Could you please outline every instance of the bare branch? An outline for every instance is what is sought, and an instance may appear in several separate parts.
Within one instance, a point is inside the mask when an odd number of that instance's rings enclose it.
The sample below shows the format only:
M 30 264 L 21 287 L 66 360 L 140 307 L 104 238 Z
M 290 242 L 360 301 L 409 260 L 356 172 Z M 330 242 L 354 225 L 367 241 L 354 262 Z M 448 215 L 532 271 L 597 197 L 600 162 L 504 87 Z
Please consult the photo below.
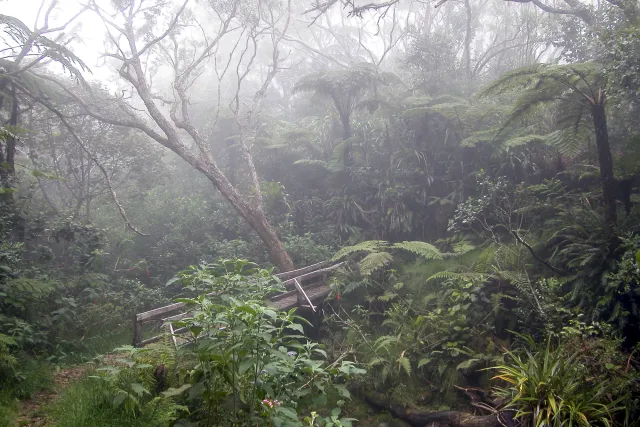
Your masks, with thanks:
M 106 170 L 98 160 L 88 149 L 85 143 L 68 121 L 62 112 L 55 107 L 48 101 L 44 99 L 35 97 L 27 91 L 23 90 L 24 94 L 31 98 L 35 101 L 42 105 L 58 117 L 58 118 L 84 152 L 87 154 L 100 170 L 104 177 L 112 198 L 119 211 L 120 215 L 124 221 L 127 227 L 135 233 L 142 236 L 149 236 L 149 235 L 141 232 L 130 222 L 123 207 L 118 198 L 110 180 L 109 175 Z

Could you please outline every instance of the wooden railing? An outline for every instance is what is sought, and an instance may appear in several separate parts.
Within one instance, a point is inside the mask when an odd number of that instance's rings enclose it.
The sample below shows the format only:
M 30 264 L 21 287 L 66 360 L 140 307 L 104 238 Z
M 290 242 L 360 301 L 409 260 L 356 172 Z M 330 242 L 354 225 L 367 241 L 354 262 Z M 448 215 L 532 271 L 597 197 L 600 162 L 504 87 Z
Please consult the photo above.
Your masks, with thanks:
M 280 301 L 297 294 L 297 306 L 309 308 L 315 312 L 316 308 L 304 289 L 303 284 L 319 278 L 324 282 L 329 274 L 345 263 L 340 263 L 333 265 L 328 261 L 315 264 L 296 270 L 274 275 L 282 281 L 286 291 L 270 298 L 271 303 L 276 305 Z M 142 328 L 144 323 L 155 321 L 160 321 L 170 324 L 171 321 L 176 321 L 189 316 L 190 312 L 184 312 L 170 316 L 165 315 L 187 308 L 187 303 L 174 303 L 163 307 L 158 308 L 141 313 L 135 315 L 133 322 L 134 329 L 133 344 L 136 347 L 142 347 L 148 344 L 159 341 L 163 335 L 159 335 L 143 340 L 142 337 Z M 175 345 L 176 341 L 175 336 L 181 333 L 186 332 L 187 328 L 174 329 L 171 325 L 170 332 Z M 213 292 L 206 295 L 209 296 L 215 296 L 218 292 Z

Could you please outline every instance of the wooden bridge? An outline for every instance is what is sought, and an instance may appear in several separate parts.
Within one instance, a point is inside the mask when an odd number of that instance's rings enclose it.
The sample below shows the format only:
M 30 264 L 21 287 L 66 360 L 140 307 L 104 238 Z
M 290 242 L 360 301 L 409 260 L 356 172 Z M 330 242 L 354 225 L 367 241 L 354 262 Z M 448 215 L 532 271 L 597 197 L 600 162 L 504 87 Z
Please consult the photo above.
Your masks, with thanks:
M 279 310 L 287 310 L 298 307 L 316 312 L 318 304 L 322 302 L 330 292 L 329 287 L 326 282 L 328 275 L 333 271 L 345 263 L 340 263 L 332 265 L 328 260 L 299 269 L 274 275 L 284 282 L 285 291 L 270 298 L 268 304 Z M 174 329 L 171 322 L 190 316 L 190 312 L 185 310 L 189 306 L 185 303 L 175 303 L 135 315 L 133 345 L 137 347 L 143 347 L 148 344 L 159 341 L 165 334 L 161 334 L 142 340 L 143 324 L 152 322 L 160 323 L 167 328 L 166 332 L 171 335 L 173 342 L 177 345 L 176 335 L 186 332 L 186 328 Z M 215 292 L 206 295 L 215 296 Z

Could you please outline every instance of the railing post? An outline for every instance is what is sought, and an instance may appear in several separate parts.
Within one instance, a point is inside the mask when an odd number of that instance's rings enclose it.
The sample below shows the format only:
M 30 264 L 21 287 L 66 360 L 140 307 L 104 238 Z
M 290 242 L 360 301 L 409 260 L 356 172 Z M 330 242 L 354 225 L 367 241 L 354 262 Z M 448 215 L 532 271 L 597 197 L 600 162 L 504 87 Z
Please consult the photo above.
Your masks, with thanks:
M 134 336 L 133 337 L 133 346 L 137 348 L 138 347 L 139 347 L 142 341 L 142 336 L 141 323 L 137 321 L 139 320 L 137 318 L 137 314 L 134 314 L 133 321 Z
M 302 288 L 297 279 L 294 279 L 297 286 L 296 285 L 297 297 L 297 302 L 298 306 L 301 306 L 306 302 L 303 295 L 301 290 Z

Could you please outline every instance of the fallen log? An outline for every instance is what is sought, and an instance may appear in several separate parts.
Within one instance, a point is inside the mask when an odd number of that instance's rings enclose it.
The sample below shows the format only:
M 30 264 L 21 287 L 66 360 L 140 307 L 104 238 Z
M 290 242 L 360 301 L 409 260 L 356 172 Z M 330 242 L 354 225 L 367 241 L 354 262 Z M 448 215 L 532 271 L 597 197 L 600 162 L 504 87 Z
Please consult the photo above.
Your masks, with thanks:
M 374 407 L 388 411 L 391 415 L 417 427 L 440 427 L 444 426 L 453 427 L 509 427 L 513 426 L 512 411 L 499 412 L 489 415 L 485 415 L 479 416 L 457 411 L 425 412 L 417 412 L 411 409 L 407 409 L 401 405 L 395 404 L 382 394 L 374 392 L 366 392 L 360 389 L 360 394 L 368 404 Z

